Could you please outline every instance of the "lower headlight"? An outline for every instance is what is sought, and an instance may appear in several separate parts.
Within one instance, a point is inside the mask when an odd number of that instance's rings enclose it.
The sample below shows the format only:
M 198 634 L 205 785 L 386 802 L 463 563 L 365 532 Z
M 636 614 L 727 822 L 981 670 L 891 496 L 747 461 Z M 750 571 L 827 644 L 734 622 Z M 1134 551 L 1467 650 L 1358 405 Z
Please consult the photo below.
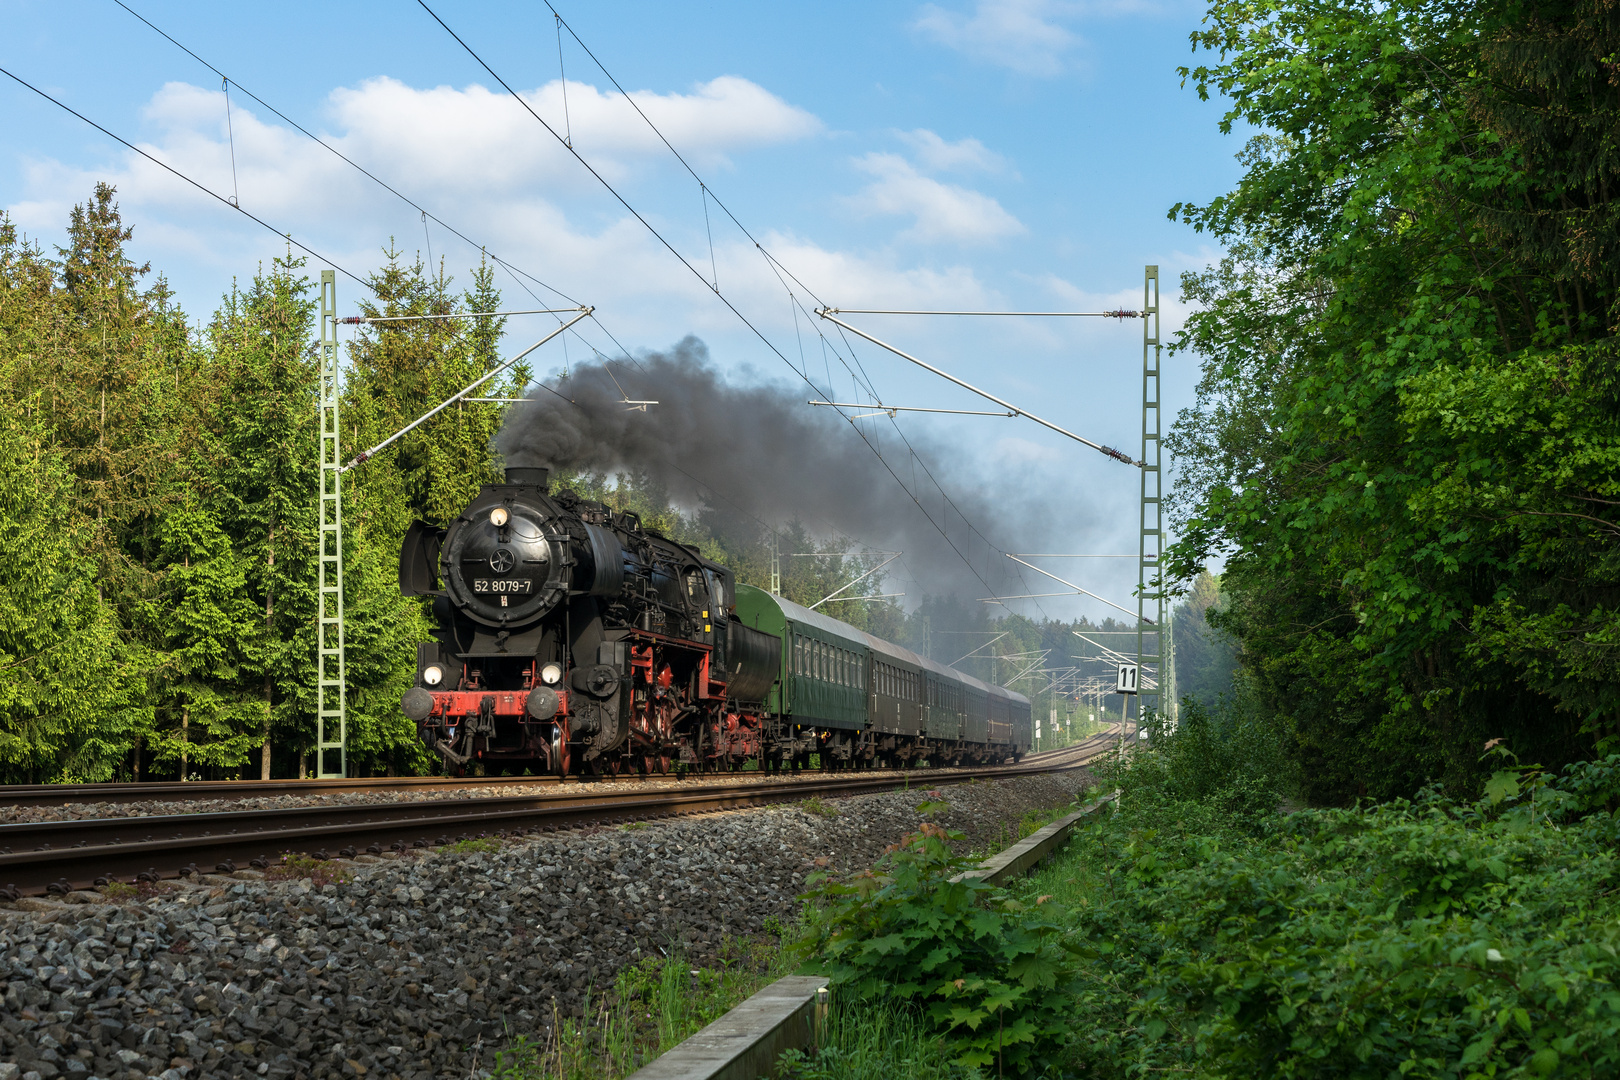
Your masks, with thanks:
M 431 686 L 438 686 L 443 681 L 444 673 L 442 666 L 435 664 L 426 667 L 423 672 L 423 680 L 426 685 Z
M 553 663 L 548 663 L 541 669 L 541 681 L 547 685 L 555 685 L 560 682 L 563 674 L 563 669 L 559 664 Z

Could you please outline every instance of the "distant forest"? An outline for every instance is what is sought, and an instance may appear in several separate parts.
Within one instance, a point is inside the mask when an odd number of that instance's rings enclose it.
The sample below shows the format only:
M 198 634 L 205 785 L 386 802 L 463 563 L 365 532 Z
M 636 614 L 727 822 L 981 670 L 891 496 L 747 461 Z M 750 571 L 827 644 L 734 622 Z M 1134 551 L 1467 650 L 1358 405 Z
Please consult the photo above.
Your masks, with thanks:
M 113 190 L 102 184 L 72 213 L 67 245 L 48 254 L 0 216 L 0 376 L 10 392 L 0 399 L 0 782 L 299 776 L 312 765 L 314 684 L 316 302 L 306 265 L 289 255 L 232 287 L 205 321 L 177 308 L 161 274 L 128 259 L 132 227 L 121 219 Z M 414 678 L 416 645 L 430 632 L 423 601 L 398 595 L 398 542 L 412 519 L 446 521 L 501 470 L 489 446 L 501 413 L 487 404 L 453 409 L 345 477 L 345 569 L 350 767 L 356 773 L 412 773 L 433 767 L 397 703 Z M 497 364 L 502 320 L 438 320 L 360 332 L 345 348 L 341 433 L 346 450 L 372 445 Z M 837 616 L 980 677 L 1013 683 L 1034 699 L 1037 716 L 1076 711 L 1081 703 L 1051 696 L 1039 668 L 1066 666 L 1088 649 L 1071 631 L 1119 633 L 1124 626 L 993 617 L 982 602 L 930 596 L 909 613 L 889 599 L 839 604 Z M 753 585 L 769 585 L 769 536 L 758 522 L 722 508 L 683 512 L 647 476 L 561 475 L 552 482 L 641 515 L 648 526 L 697 545 Z M 377 299 L 360 304 L 366 316 L 501 310 L 489 265 L 473 268 L 459 291 L 447 275 L 391 249 L 369 281 Z M 782 593 L 811 604 L 873 567 L 877 560 L 833 555 L 783 560 Z M 780 534 L 779 550 L 843 552 L 843 537 L 815 537 L 795 521 Z M 517 394 L 533 374 L 520 365 L 487 388 L 491 397 Z M 886 591 L 877 573 L 851 590 L 868 596 Z

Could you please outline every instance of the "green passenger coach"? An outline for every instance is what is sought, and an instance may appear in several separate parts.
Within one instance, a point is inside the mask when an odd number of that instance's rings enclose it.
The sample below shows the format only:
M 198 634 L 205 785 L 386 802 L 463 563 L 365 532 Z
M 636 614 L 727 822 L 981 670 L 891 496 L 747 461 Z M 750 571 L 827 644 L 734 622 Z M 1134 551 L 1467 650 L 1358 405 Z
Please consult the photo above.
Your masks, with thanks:
M 740 583 L 736 587 L 735 615 L 747 626 L 782 640 L 781 667 L 766 703 L 772 728 L 765 739 L 774 750 L 768 767 L 807 766 L 813 753 L 828 768 L 982 763 L 1015 760 L 1028 751 L 1031 741 L 1030 702 L 1020 694 L 979 680 L 769 592 Z

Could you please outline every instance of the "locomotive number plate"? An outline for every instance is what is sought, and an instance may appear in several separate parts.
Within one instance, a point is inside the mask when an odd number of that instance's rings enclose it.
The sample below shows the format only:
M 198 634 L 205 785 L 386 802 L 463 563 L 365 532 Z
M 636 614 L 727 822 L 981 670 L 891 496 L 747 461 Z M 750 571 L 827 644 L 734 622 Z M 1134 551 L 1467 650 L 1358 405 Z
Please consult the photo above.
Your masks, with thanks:
M 487 579 L 479 578 L 472 581 L 474 593 L 509 594 L 527 594 L 532 592 L 532 579 Z

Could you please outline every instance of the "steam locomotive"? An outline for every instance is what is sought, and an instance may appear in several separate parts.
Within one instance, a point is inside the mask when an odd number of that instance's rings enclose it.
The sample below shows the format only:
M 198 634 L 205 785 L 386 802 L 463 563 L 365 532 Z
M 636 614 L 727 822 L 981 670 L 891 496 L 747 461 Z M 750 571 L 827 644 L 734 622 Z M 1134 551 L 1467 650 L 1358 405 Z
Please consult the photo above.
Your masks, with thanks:
M 400 702 L 425 743 L 456 773 L 478 762 L 488 775 L 529 771 L 559 775 L 734 770 L 752 761 L 769 770 L 819 765 L 827 769 L 1015 760 L 1030 748 L 1029 700 L 912 653 L 829 617 L 745 584 L 698 550 L 645 528 L 637 515 L 547 488 L 548 469 L 512 467 L 501 484 L 487 485 L 447 528 L 414 522 L 401 545 L 399 580 L 403 595 L 432 597 L 434 640 L 418 646 L 415 684 Z

